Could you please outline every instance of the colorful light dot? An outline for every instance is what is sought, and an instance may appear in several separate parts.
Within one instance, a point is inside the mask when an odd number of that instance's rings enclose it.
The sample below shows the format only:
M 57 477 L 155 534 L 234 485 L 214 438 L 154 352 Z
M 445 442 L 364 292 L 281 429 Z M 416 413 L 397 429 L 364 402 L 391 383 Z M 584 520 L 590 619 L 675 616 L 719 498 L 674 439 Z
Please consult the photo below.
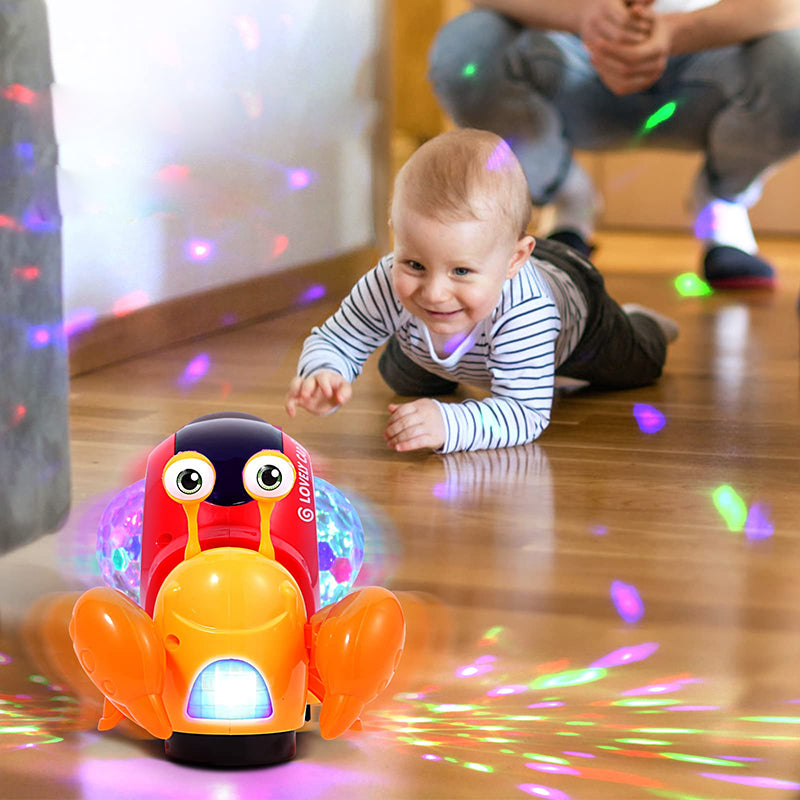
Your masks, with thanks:
M 694 297 L 705 296 L 713 294 L 713 289 L 703 280 L 693 273 L 683 273 L 675 278 L 674 285 L 679 294 L 684 297 Z
M 185 368 L 178 383 L 183 386 L 194 384 L 208 372 L 210 365 L 210 359 L 207 353 L 201 353 L 192 359 Z
M 121 317 L 131 313 L 136 310 L 148 305 L 150 301 L 150 297 L 148 293 L 142 290 L 138 290 L 127 294 L 119 298 L 113 303 L 112 312 L 116 317 Z
M 276 258 L 285 252 L 289 245 L 289 240 L 287 236 L 283 235 L 279 235 L 274 238 L 271 257 Z
M 658 650 L 660 644 L 652 642 L 633 646 L 620 648 L 615 650 L 598 660 L 592 663 L 589 667 L 606 669 L 616 666 L 632 663 L 643 660 L 649 657 Z
M 487 692 L 487 696 L 494 697 L 512 695 L 521 693 L 527 691 L 528 689 L 527 685 L 517 684 L 505 685 L 494 688 Z
M 731 532 L 740 532 L 744 527 L 746 523 L 748 514 L 746 505 L 742 499 L 730 485 L 723 485 L 714 490 L 712 497 L 715 506 L 720 514 Z
M 666 420 L 664 414 L 654 407 L 646 404 L 638 403 L 633 406 L 633 414 L 640 429 L 644 433 L 649 434 L 653 434 L 663 429 L 666 424 Z
M 599 680 L 605 676 L 607 672 L 603 669 L 591 668 L 582 670 L 573 670 L 567 671 L 553 675 L 544 675 L 534 680 L 530 685 L 530 689 L 540 689 L 569 686 L 578 685 Z
M 518 786 L 520 790 L 528 794 L 548 800 L 570 800 L 569 796 L 561 790 L 536 784 L 525 783 Z
M 301 189 L 307 187 L 311 181 L 311 177 L 307 170 L 301 169 L 290 170 L 288 179 L 291 189 Z
M 636 587 L 618 580 L 614 580 L 611 586 L 611 597 L 614 605 L 618 613 L 623 620 L 628 623 L 633 623 L 638 621 L 644 616 L 644 605 Z
M 326 295 L 326 287 L 321 284 L 314 284 L 305 290 L 298 299 L 299 303 L 304 305 L 313 302 L 322 298 Z
M 643 127 L 644 131 L 649 131 L 661 124 L 673 116 L 677 108 L 677 103 L 674 101 L 670 101 L 655 111 L 645 122 Z
M 28 341 L 31 347 L 35 349 L 40 349 L 50 344 L 52 338 L 50 329 L 45 325 L 39 325 L 37 326 L 32 326 L 28 332 Z
M 187 246 L 187 254 L 189 259 L 196 262 L 203 262 L 209 260 L 213 252 L 213 243 L 207 240 L 201 239 L 194 239 L 189 242 Z
M 774 532 L 774 526 L 771 520 L 771 509 L 769 505 L 764 503 L 755 503 L 749 509 L 745 525 L 745 534 L 748 540 L 754 541 L 771 537 Z
M 470 62 L 465 65 L 462 70 L 462 75 L 465 77 L 470 77 L 474 76 L 477 72 L 477 66 L 474 62 Z

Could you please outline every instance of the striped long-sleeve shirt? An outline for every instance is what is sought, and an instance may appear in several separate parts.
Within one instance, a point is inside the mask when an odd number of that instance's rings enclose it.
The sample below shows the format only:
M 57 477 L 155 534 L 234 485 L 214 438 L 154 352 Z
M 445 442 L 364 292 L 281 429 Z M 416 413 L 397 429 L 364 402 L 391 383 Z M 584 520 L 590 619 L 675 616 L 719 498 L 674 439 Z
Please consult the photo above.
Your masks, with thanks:
M 391 274 L 394 259 L 390 253 L 359 280 L 338 310 L 319 327 L 315 327 L 305 341 L 297 372 L 303 378 L 325 369 L 339 373 L 351 382 L 359 375 L 368 356 L 394 334 L 405 355 L 431 373 L 489 391 L 491 396 L 483 400 L 470 399 L 457 403 L 436 402 L 444 419 L 445 437 L 442 453 L 520 445 L 536 439 L 549 424 L 556 366 L 564 361 L 583 331 L 585 304 L 569 278 L 558 279 L 551 264 L 531 258 L 514 278 L 505 281 L 499 301 L 492 314 L 477 325 L 453 353 L 443 358 L 437 355 L 426 326 L 402 307 L 393 290 Z

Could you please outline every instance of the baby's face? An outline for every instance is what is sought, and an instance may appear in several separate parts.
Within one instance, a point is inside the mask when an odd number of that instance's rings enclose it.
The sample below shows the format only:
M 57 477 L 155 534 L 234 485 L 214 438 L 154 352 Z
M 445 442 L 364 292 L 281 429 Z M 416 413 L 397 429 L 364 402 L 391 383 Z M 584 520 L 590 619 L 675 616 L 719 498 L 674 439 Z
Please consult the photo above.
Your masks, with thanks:
M 504 281 L 515 275 L 528 257 L 533 240 L 529 237 L 518 240 L 490 220 L 470 220 L 443 222 L 417 213 L 395 202 L 392 216 L 395 244 L 394 251 L 393 282 L 395 293 L 406 310 L 424 322 L 430 332 L 440 337 L 458 337 L 469 332 L 475 324 L 488 317 L 498 303 Z

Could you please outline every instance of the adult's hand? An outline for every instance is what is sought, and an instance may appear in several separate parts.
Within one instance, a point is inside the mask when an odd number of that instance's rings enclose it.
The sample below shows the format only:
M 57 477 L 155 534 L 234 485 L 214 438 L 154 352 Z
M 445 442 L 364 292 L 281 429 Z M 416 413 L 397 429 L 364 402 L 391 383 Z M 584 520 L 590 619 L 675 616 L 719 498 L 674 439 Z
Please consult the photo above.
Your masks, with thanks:
M 602 46 L 611 48 L 621 45 L 637 45 L 645 41 L 651 34 L 655 16 L 651 8 L 652 0 L 636 0 L 630 3 L 623 0 L 595 0 L 585 5 L 578 23 L 578 34 L 589 50 Z
M 586 44 L 593 64 L 604 84 L 615 94 L 623 95 L 644 91 L 655 83 L 663 73 L 672 49 L 672 28 L 667 17 L 655 16 L 649 36 L 639 42 L 631 43 L 617 42 L 615 45 L 601 39 Z

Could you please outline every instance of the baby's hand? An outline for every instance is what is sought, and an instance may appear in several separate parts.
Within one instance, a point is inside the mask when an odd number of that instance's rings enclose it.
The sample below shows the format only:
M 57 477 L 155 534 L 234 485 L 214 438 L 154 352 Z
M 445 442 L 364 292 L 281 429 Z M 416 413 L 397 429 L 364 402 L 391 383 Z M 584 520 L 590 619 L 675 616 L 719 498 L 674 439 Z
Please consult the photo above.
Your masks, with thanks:
M 313 414 L 322 415 L 329 413 L 350 400 L 352 396 L 351 384 L 341 374 L 328 370 L 323 370 L 307 378 L 296 377 L 292 379 L 286 398 L 285 407 L 289 417 L 295 417 L 297 405 Z
M 390 404 L 388 407 L 391 414 L 384 433 L 388 446 L 399 452 L 425 448 L 437 449 L 443 446 L 445 441 L 445 429 L 441 413 L 435 402 L 427 397 L 404 404 Z

